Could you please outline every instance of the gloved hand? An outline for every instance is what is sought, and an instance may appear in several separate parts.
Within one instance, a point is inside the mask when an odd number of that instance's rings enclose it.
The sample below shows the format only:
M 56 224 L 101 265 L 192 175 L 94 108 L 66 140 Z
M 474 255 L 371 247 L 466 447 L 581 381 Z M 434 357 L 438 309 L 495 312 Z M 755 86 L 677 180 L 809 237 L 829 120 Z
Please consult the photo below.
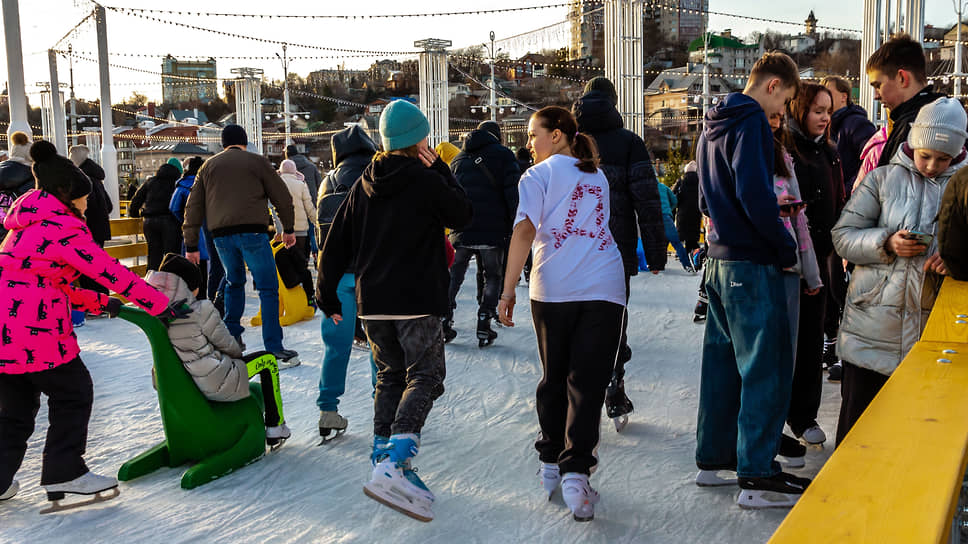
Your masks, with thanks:
M 173 320 L 187 317 L 187 316 L 194 311 L 187 305 L 187 299 L 179 299 L 181 300 L 171 302 L 160 314 L 156 315 L 167 327 Z
M 108 314 L 110 318 L 114 318 L 118 316 L 123 303 L 121 299 L 114 297 L 109 297 L 109 299 L 103 310 L 105 312 Z

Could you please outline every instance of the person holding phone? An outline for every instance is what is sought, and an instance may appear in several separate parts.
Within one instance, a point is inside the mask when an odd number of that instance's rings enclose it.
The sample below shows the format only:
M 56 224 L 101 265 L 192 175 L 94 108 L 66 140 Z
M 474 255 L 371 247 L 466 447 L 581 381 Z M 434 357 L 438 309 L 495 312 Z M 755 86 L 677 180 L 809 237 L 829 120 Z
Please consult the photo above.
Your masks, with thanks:
M 867 175 L 853 194 L 832 232 L 834 246 L 839 254 L 856 265 L 849 283 L 845 308 L 836 350 L 843 360 L 842 401 L 837 432 L 837 443 L 841 441 L 919 338 L 932 308 L 941 279 L 948 272 L 934 241 L 940 204 L 949 179 L 966 164 L 964 147 L 968 118 L 962 105 L 955 99 L 941 98 L 921 108 L 911 128 L 907 141 L 895 154 L 889 166 L 878 168 Z

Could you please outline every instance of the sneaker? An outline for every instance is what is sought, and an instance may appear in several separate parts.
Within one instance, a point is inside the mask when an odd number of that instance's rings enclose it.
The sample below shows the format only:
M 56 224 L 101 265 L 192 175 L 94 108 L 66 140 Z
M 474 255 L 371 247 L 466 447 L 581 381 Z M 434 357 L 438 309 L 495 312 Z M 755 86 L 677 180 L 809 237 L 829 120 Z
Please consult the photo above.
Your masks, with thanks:
M 480 312 L 478 315 L 477 329 L 476 333 L 479 341 L 479 347 L 485 347 L 491 345 L 498 336 L 496 332 L 491 329 L 491 315 L 487 312 Z
M 266 442 L 272 449 L 276 449 L 282 446 L 285 441 L 291 436 L 291 432 L 287 425 L 284 423 L 278 426 L 274 426 L 266 428 Z
M 822 445 L 826 440 L 826 436 L 824 432 L 817 423 L 815 423 L 806 429 L 799 437 L 809 444 L 814 445 Z
M 7 490 L 0 495 L 0 501 L 11 499 L 13 497 L 18 493 L 20 487 L 18 481 L 13 480 Z
M 842 366 L 842 362 L 839 361 L 828 369 L 828 381 L 833 383 L 837 383 L 841 382 L 843 370 Z
M 345 432 L 348 425 L 348 421 L 336 411 L 321 411 L 318 422 L 319 435 L 324 438 L 328 437 L 331 433 L 335 432 L 334 438 Z
M 298 354 L 296 351 L 285 349 L 281 349 L 276 352 L 273 352 L 277 362 L 278 367 L 280 370 L 298 366 L 302 363 L 298 358 Z
M 112 477 L 98 475 L 89 471 L 83 475 L 70 481 L 44 486 L 47 492 L 49 500 L 60 500 L 66 493 L 89 495 L 95 494 L 118 487 L 118 480 Z
M 563 475 L 561 483 L 561 490 L 564 501 L 571 510 L 576 521 L 583 522 L 594 520 L 594 506 L 600 501 L 600 495 L 590 486 L 587 475 L 578 473 L 567 473 Z
M 783 434 L 781 438 L 778 455 L 781 457 L 785 465 L 790 468 L 801 468 L 805 466 L 806 447 L 797 440 L 789 435 Z
M 739 484 L 741 491 L 736 501 L 741 508 L 749 509 L 782 508 L 792 507 L 807 488 L 811 480 L 783 472 L 779 472 L 773 476 L 760 478 L 739 478 Z
M 839 362 L 836 352 L 836 339 L 832 340 L 825 340 L 824 342 L 822 358 L 822 365 L 825 370 L 830 368 Z
M 701 294 L 694 308 L 694 313 L 693 322 L 698 323 L 705 322 L 708 306 L 708 301 L 705 296 Z
M 550 500 L 554 492 L 560 485 L 562 479 L 559 466 L 557 464 L 545 463 L 541 463 L 537 474 L 541 477 L 541 481 L 543 488 L 547 495 L 548 500 Z

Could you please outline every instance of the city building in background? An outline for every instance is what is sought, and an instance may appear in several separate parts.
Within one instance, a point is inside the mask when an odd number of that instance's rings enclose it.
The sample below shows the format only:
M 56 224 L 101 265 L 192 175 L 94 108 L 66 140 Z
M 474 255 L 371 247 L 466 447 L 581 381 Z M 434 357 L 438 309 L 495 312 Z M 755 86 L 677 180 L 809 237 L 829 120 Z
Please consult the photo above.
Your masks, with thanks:
M 179 60 L 168 54 L 162 61 L 162 90 L 163 102 L 167 104 L 194 103 L 208 103 L 218 98 L 216 63 L 214 57 L 204 61 L 189 61 Z

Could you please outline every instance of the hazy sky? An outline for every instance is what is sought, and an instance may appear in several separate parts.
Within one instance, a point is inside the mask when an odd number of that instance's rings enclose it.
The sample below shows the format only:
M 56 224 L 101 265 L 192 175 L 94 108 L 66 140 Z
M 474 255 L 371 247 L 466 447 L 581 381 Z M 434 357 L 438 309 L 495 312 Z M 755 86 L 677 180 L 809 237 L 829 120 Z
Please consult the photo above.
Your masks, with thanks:
M 431 37 L 451 40 L 456 48 L 485 42 L 491 29 L 500 39 L 565 20 L 567 8 L 558 7 L 500 14 L 388 19 L 327 20 L 323 19 L 261 19 L 148 13 L 150 17 L 250 36 L 292 43 L 288 55 L 317 57 L 334 53 L 298 47 L 294 44 L 350 49 L 389 51 L 412 51 L 414 40 Z M 496 0 L 465 2 L 450 0 L 425 0 L 418 2 L 375 0 L 355 2 L 290 0 L 278 3 L 250 0 L 155 0 L 106 0 L 103 5 L 174 10 L 199 10 L 211 12 L 294 15 L 357 15 L 448 12 L 564 3 L 564 0 Z M 109 49 L 112 53 L 232 56 L 273 56 L 282 46 L 211 34 L 136 17 L 108 10 Z M 50 80 L 46 52 L 93 8 L 87 0 L 20 0 L 20 10 L 23 50 L 28 92 L 37 90 L 33 83 Z M 817 0 L 777 2 L 758 0 L 709 0 L 711 11 L 801 22 L 812 8 L 822 26 L 861 28 L 863 0 Z M 136 89 L 154 99 L 160 99 L 160 76 L 112 68 L 112 102 L 118 102 Z M 567 37 L 567 25 L 559 25 L 541 32 L 498 44 L 516 56 L 530 50 L 563 46 Z M 766 28 L 795 33 L 803 27 L 715 15 L 710 17 L 710 30 L 732 29 L 739 37 Z M 294 59 L 289 70 L 304 75 L 319 68 L 332 68 L 344 61 L 349 69 L 368 66 L 377 56 L 345 58 Z M 245 66 L 262 67 L 269 78 L 282 79 L 282 63 L 274 59 L 218 59 L 219 77 L 231 77 L 230 68 Z M 96 66 L 80 59 L 74 63 L 77 96 L 94 99 L 98 94 Z M 940 26 L 953 24 L 956 18 L 950 0 L 926 0 L 927 22 Z M 65 50 L 69 40 L 77 51 L 97 55 L 93 19 L 81 26 L 78 34 L 60 44 Z M 111 56 L 112 63 L 156 72 L 160 71 L 161 57 Z M 68 81 L 68 63 L 61 58 L 58 71 L 61 82 Z M 39 103 L 38 97 L 31 95 L 31 104 Z

